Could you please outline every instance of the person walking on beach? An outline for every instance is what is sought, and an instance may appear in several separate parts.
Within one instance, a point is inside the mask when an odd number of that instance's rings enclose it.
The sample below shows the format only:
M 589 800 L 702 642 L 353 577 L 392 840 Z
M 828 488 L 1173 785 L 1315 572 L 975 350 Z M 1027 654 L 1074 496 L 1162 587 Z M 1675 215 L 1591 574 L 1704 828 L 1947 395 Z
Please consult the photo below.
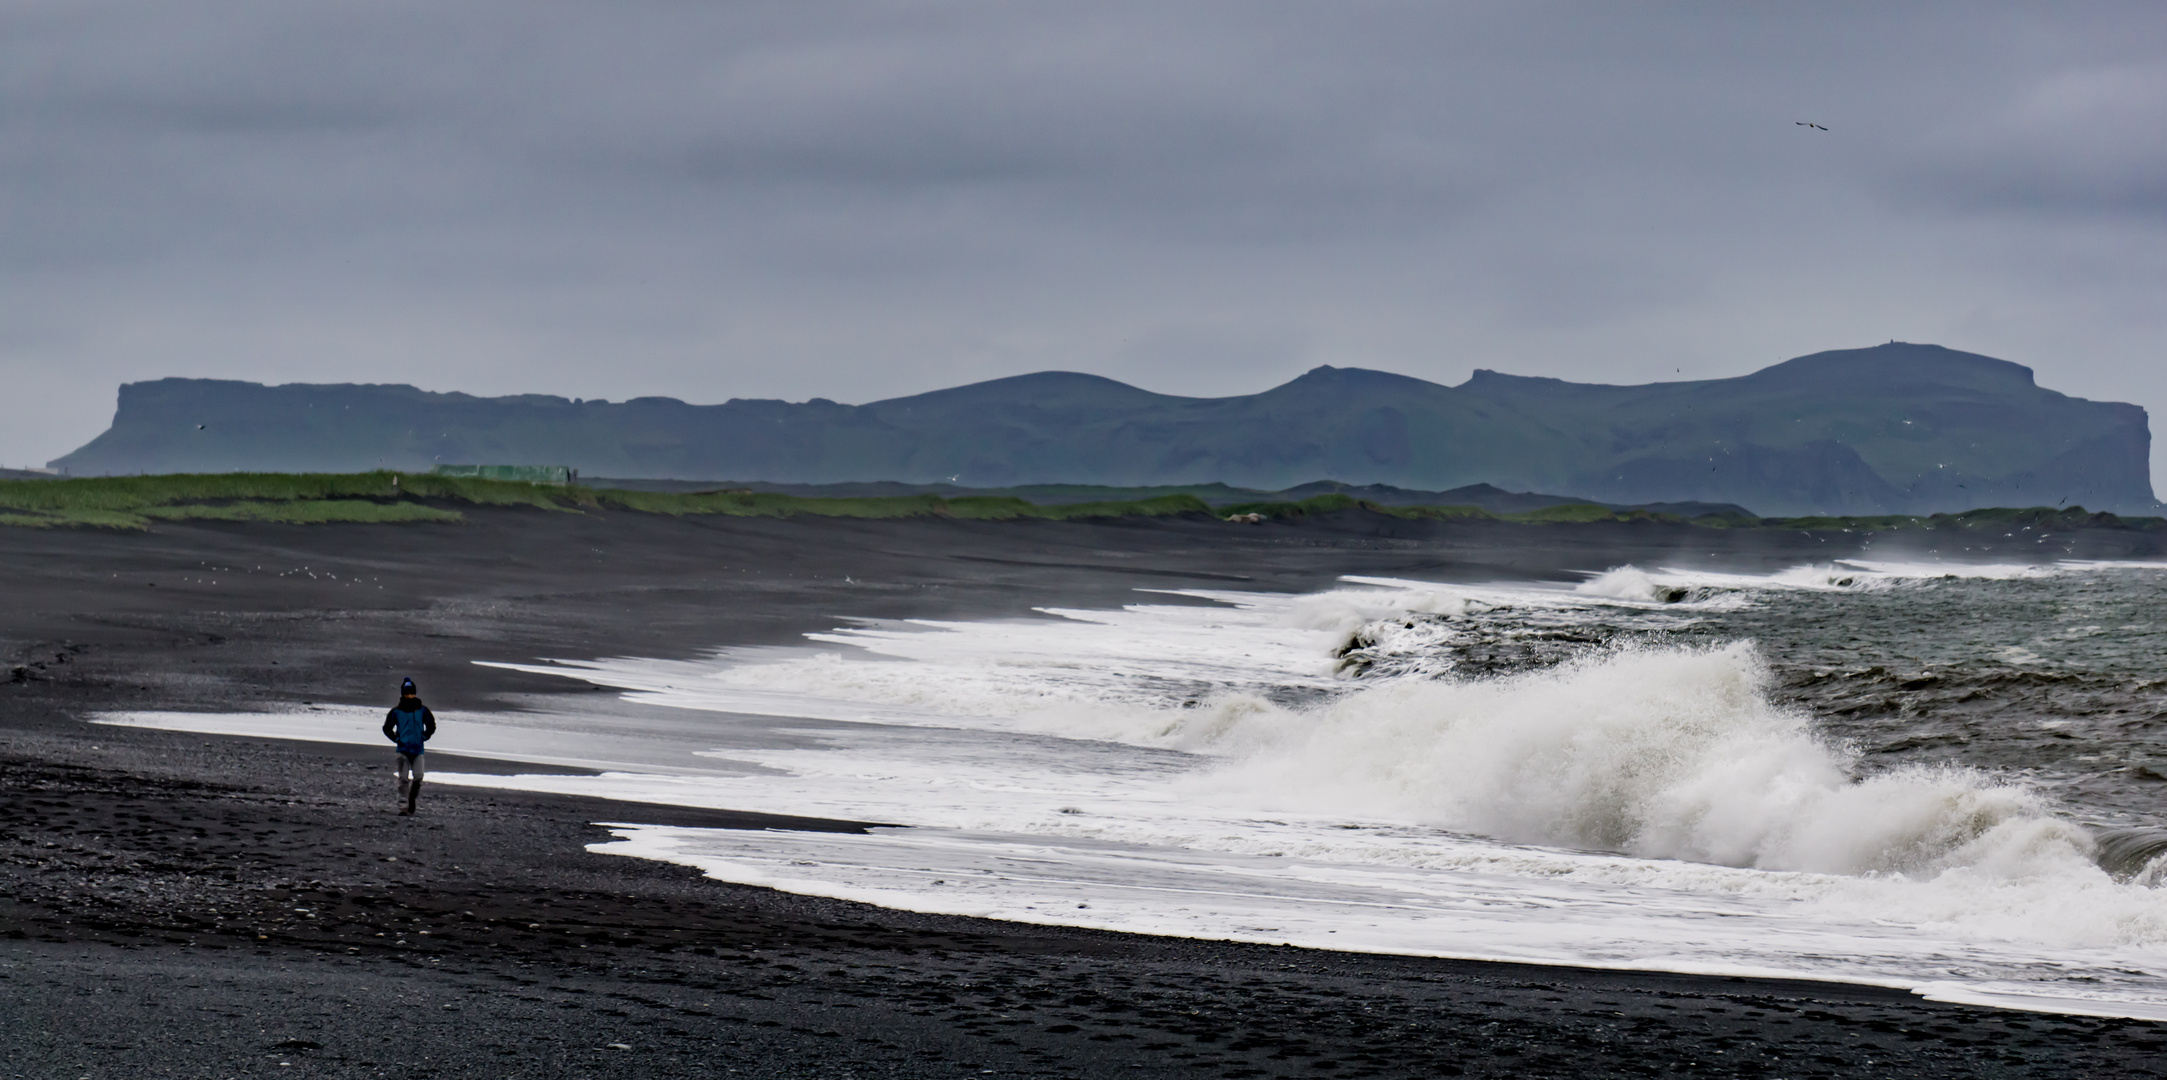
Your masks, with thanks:
M 401 795 L 405 803 L 400 815 L 413 815 L 423 777 L 425 742 L 436 733 L 436 722 L 433 714 L 420 700 L 413 679 L 405 678 L 402 682 L 400 700 L 388 713 L 382 731 L 397 747 L 397 769 Z

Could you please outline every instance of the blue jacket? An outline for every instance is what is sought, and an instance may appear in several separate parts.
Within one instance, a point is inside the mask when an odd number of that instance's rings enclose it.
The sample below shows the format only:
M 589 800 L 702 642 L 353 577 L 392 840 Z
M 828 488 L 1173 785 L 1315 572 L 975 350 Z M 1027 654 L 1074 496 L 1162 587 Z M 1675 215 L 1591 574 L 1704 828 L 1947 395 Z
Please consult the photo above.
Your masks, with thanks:
M 416 699 L 410 707 L 403 701 L 387 713 L 387 717 L 382 729 L 386 738 L 396 743 L 398 752 L 417 755 L 424 752 L 424 742 L 436 732 L 436 722 L 432 712 Z

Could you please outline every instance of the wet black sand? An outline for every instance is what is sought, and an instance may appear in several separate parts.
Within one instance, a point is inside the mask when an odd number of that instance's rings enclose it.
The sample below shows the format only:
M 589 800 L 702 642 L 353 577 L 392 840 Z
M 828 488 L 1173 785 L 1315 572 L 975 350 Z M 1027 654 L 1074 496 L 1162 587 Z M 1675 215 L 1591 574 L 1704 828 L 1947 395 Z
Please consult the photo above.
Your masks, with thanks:
M 394 817 L 386 755 L 343 747 L 91 726 L 79 717 L 111 708 L 235 709 L 306 700 L 376 701 L 409 669 L 439 705 L 480 710 L 539 693 L 566 704 L 603 690 L 473 666 L 471 660 L 624 654 L 680 655 L 713 645 L 784 640 L 848 615 L 1015 614 L 1035 604 L 1117 604 L 1135 587 L 1317 588 L 1339 573 L 1479 578 L 1701 557 L 1707 534 L 1654 527 L 1379 536 L 1400 526 L 1352 519 L 1300 529 L 1187 522 L 1106 525 L 695 521 L 502 511 L 458 527 L 175 526 L 149 534 L 0 532 L 0 1075 L 45 1076 L 1212 1076 L 1499 1075 L 1982 1076 L 2145 1075 L 2160 1072 L 2167 1026 L 1945 1006 L 1874 988 L 1407 959 L 1064 930 L 900 913 L 707 881 L 682 868 L 587 853 L 601 819 L 754 828 L 851 828 L 855 825 L 446 787 L 427 789 L 420 817 Z M 1825 556 L 1831 537 L 1734 534 L 1719 558 L 1745 568 Z

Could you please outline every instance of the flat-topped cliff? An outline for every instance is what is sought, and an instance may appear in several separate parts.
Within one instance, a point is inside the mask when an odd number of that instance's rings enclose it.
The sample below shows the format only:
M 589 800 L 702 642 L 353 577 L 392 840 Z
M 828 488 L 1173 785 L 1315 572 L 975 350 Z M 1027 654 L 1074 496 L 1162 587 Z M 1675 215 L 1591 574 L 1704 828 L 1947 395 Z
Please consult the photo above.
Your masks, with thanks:
M 1985 506 L 2076 505 L 2122 512 L 2153 512 L 2147 416 L 2137 405 L 2083 400 L 2043 388 L 2018 364 L 1930 345 L 1895 344 L 1806 355 L 1742 377 L 1633 386 L 1583 384 L 1481 371 L 1457 387 L 1366 369 L 1321 367 L 1261 394 L 1208 398 L 1166 396 L 1093 375 L 1048 371 L 859 405 L 738 399 L 709 406 L 656 397 L 613 402 L 533 395 L 486 398 L 393 385 L 279 385 L 177 378 L 124 385 L 110 430 L 53 464 L 76 473 L 423 469 L 437 463 L 561 464 L 602 476 L 821 483 L 884 480 L 990 486 L 1042 483 L 1153 485 L 1217 482 L 1272 491 L 1319 479 L 1435 490 L 1484 483 L 1626 504 L 1686 501 L 1742 504 L 1761 514 L 1937 512 Z

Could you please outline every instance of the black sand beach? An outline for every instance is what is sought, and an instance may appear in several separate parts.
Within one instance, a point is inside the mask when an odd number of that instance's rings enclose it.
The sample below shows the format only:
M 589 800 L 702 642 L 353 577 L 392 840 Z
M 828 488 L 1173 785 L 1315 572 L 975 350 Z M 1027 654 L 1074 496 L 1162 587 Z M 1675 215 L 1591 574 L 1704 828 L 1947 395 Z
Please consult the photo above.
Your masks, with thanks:
M 566 710 L 607 690 L 473 663 L 615 655 L 685 656 L 723 645 L 789 641 L 846 617 L 1019 615 L 1035 605 L 1112 606 L 1147 588 L 1315 589 L 1346 573 L 1472 580 L 1689 560 L 1760 570 L 1852 554 L 1857 537 L 1641 524 L 1549 527 L 1415 523 L 1366 516 L 1253 527 L 1187 520 L 1094 523 L 709 519 L 468 509 L 465 526 L 172 525 L 146 533 L 0 529 L 0 1072 L 12 1076 L 1077 1076 L 2080 1076 L 2161 1074 L 2162 1024 L 1952 1007 L 1869 987 L 1366 956 L 921 916 L 708 881 L 683 868 L 585 852 L 611 820 L 742 828 L 855 829 L 858 825 L 462 788 L 429 789 L 417 818 L 394 817 L 387 751 L 93 726 L 84 717 L 113 709 L 239 710 L 312 701 L 387 704 L 400 674 L 413 674 L 439 709 L 504 710 L 545 695 Z M 2149 556 L 2150 534 L 2077 534 L 2069 555 Z M 435 768 L 481 771 L 490 763 L 445 758 Z

